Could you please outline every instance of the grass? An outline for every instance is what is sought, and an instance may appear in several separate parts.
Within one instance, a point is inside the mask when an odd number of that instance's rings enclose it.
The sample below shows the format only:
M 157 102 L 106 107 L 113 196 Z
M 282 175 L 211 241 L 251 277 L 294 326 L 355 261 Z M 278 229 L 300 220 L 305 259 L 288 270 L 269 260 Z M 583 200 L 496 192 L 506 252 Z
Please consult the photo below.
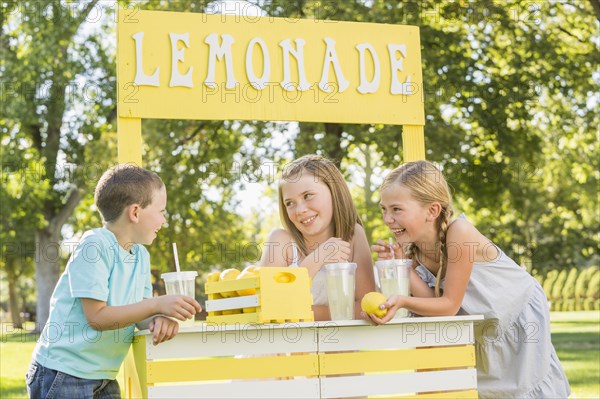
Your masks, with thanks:
M 571 398 L 600 398 L 600 343 L 600 312 L 566 312 L 551 314 L 552 329 L 552 339 L 562 364 L 567 374 L 572 390 Z M 37 336 L 29 333 L 27 329 L 11 331 L 10 324 L 0 324 L 0 398 L 27 398 L 24 379 Z

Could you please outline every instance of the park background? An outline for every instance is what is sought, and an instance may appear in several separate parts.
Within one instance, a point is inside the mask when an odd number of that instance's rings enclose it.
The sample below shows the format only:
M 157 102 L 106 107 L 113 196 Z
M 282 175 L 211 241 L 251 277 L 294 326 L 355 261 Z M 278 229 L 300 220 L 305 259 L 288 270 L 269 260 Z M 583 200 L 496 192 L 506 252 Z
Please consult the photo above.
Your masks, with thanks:
M 1 65 L 2 111 L 0 118 L 2 177 L 1 199 L 0 320 L 2 324 L 0 396 L 25 394 L 20 373 L 24 375 L 37 329 L 47 317 L 49 295 L 81 233 L 102 223 L 93 204 L 93 189 L 101 173 L 117 161 L 116 110 L 116 13 L 117 8 L 234 14 L 248 22 L 259 16 L 312 20 L 316 25 L 347 21 L 418 25 L 420 29 L 425 98 L 425 156 L 443 169 L 454 191 L 455 207 L 542 283 L 553 311 L 570 313 L 553 313 L 553 336 L 574 388 L 574 397 L 600 397 L 600 328 L 600 289 L 598 211 L 599 157 L 600 1 L 576 1 L 444 2 L 348 1 L 289 1 L 220 2 L 32 1 L 2 3 Z M 170 244 L 177 241 L 184 270 L 196 270 L 203 276 L 212 270 L 243 266 L 257 261 L 268 232 L 279 225 L 276 197 L 277 174 L 287 162 L 306 153 L 320 153 L 337 162 L 347 179 L 370 241 L 390 236 L 379 212 L 378 187 L 388 170 L 402 163 L 401 126 L 241 121 L 148 120 L 143 122 L 144 166 L 159 173 L 169 189 L 167 224 L 149 249 L 155 274 L 175 269 Z M 202 300 L 202 284 L 197 291 Z

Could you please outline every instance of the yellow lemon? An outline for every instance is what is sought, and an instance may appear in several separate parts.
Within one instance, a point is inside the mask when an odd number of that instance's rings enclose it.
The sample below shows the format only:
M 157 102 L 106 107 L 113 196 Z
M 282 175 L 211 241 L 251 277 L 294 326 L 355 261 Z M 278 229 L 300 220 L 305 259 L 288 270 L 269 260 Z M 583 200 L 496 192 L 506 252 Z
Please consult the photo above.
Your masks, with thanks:
M 257 309 L 257 307 L 250 307 L 248 308 L 244 308 L 242 309 L 243 313 L 256 313 Z
M 387 309 L 380 309 L 379 306 L 386 301 L 385 296 L 378 292 L 369 292 L 362 298 L 361 303 L 361 308 L 365 313 L 369 314 L 373 314 L 380 318 L 384 317 L 387 313 Z
M 230 268 L 230 269 L 223 270 L 220 274 L 220 281 L 226 281 L 235 280 L 240 273 L 240 271 L 234 268 Z M 233 297 L 238 295 L 235 291 L 228 291 L 226 292 L 221 292 L 221 294 L 224 298 L 228 298 Z
M 213 271 L 207 275 L 207 282 L 216 282 L 220 280 L 220 273 L 222 272 L 217 271 Z
M 220 274 L 220 281 L 227 281 L 236 279 L 237 277 L 240 273 L 240 271 L 234 268 L 230 268 L 230 269 L 223 270 Z
M 247 271 L 254 272 L 258 272 L 258 269 L 259 271 L 261 267 L 260 266 L 250 265 L 252 266 L 248 266 L 242 270 L 244 271 L 242 272 Z
M 242 312 L 242 310 L 240 309 L 230 309 L 228 310 L 223 310 L 222 313 L 224 315 L 228 315 L 241 314 Z
M 296 279 L 295 278 L 294 274 L 286 272 L 283 272 L 279 273 L 274 276 L 275 280 L 279 283 L 288 283 L 292 282 Z
M 237 279 L 242 279 L 256 277 L 257 277 L 259 273 L 245 269 L 244 271 L 237 276 Z M 256 293 L 256 289 L 254 288 L 246 288 L 248 289 L 237 290 L 237 294 L 241 296 L 250 295 L 255 295 Z

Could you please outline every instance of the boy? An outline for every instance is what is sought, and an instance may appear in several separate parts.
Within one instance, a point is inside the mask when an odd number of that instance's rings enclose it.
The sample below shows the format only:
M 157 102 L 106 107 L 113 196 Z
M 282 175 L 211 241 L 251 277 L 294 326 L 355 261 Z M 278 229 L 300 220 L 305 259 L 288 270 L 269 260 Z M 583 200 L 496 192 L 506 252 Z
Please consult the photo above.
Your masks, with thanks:
M 179 295 L 152 297 L 149 255 L 144 245 L 150 245 L 166 220 L 163 214 L 167 198 L 165 186 L 158 175 L 142 168 L 129 165 L 118 165 L 105 172 L 96 186 L 95 203 L 104 221 L 104 227 L 90 230 L 84 234 L 59 280 L 51 298 L 49 319 L 43 330 L 33 353 L 32 362 L 26 377 L 29 398 L 120 398 L 120 389 L 115 377 L 126 355 L 133 337 L 134 324 L 149 319 L 154 345 L 174 337 L 178 331 L 177 322 L 161 315 L 183 320 L 191 317 L 202 309 L 195 299 Z

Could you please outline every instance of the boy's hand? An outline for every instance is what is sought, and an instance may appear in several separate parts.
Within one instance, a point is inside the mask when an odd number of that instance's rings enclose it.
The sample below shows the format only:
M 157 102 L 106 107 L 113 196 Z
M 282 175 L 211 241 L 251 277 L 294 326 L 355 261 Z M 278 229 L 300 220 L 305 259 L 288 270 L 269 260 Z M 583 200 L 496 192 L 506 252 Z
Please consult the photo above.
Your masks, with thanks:
M 166 317 L 161 316 L 157 316 L 150 322 L 149 329 L 152 333 L 153 341 L 153 345 L 157 345 L 162 342 L 169 340 L 173 338 L 177 335 L 179 328 L 179 323 Z
M 183 321 L 192 318 L 196 313 L 201 311 L 202 309 L 201 305 L 194 299 L 183 295 L 166 295 L 162 296 L 156 297 L 158 304 L 158 313 Z
M 404 252 L 401 247 L 399 243 L 395 242 L 391 245 L 387 242 L 383 240 L 379 239 L 375 244 L 371 246 L 371 251 L 377 253 L 378 260 L 400 259 L 404 258 Z M 392 249 L 393 251 L 393 257 L 392 254 Z

